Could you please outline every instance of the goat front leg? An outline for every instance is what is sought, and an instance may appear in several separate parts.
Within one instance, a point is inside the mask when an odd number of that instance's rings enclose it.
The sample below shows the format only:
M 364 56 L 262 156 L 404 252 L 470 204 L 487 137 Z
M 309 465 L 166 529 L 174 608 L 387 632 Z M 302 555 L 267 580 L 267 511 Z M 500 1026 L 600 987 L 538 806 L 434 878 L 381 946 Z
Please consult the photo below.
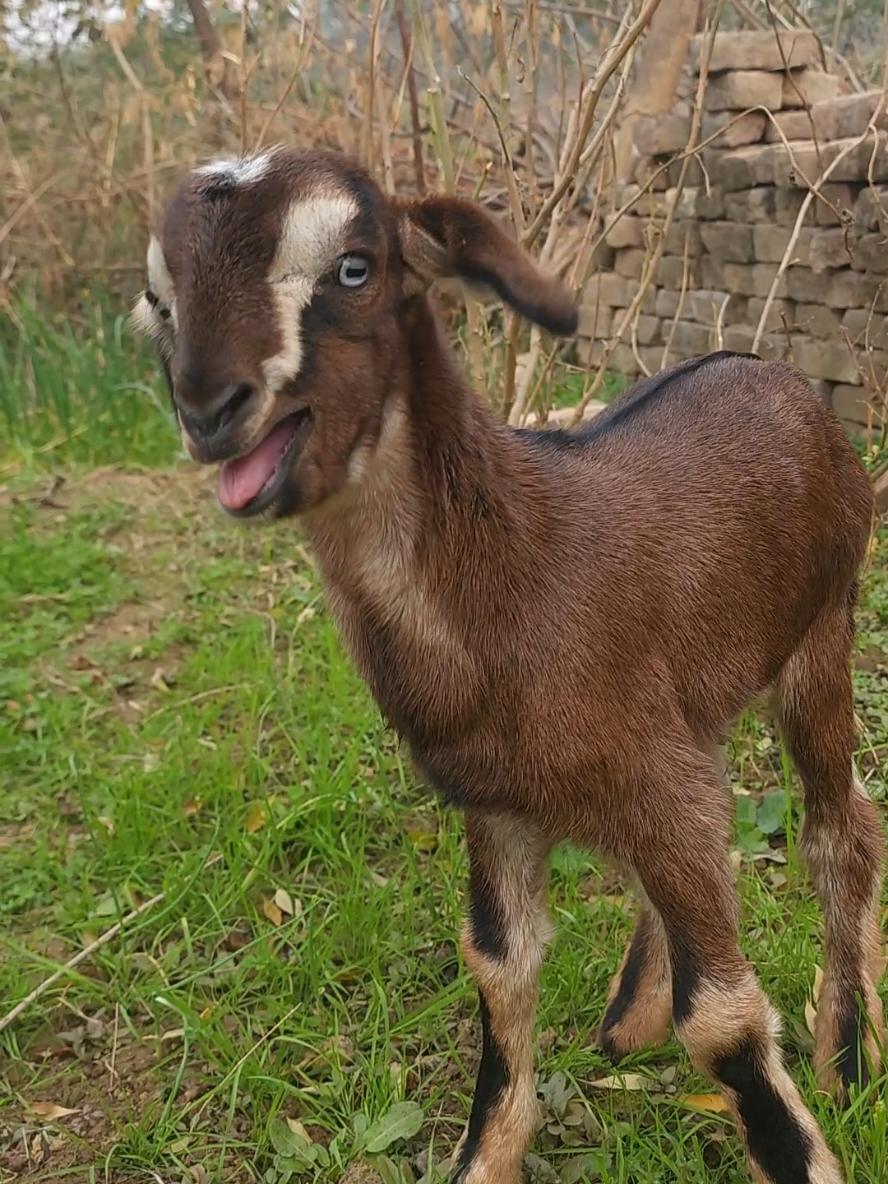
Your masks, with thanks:
M 466 815 L 466 830 L 470 860 L 469 911 L 462 938 L 463 957 L 478 986 L 482 1026 L 482 1052 L 469 1124 L 453 1157 L 456 1184 L 520 1184 L 523 1154 L 539 1123 L 539 1111 L 534 1081 L 533 1036 L 537 1008 L 539 971 L 552 929 L 546 902 L 548 856 L 551 844 L 533 824 L 508 815 L 473 812 Z

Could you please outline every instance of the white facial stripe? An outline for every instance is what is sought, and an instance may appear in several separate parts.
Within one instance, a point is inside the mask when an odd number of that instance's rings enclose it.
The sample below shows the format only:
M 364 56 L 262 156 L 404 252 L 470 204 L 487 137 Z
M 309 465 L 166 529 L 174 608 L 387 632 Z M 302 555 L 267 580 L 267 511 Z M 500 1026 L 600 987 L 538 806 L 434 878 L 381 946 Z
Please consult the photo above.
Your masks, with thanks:
M 306 276 L 273 286 L 273 293 L 282 345 L 280 352 L 262 361 L 263 373 L 268 390 L 275 393 L 281 390 L 285 384 L 299 373 L 303 355 L 301 329 L 301 311 L 310 303 L 314 285 Z
M 166 308 L 171 308 L 176 298 L 175 288 L 165 258 L 162 247 L 158 239 L 152 235 L 150 239 L 147 254 L 148 286 Z
M 357 202 L 346 193 L 320 193 L 292 204 L 284 219 L 277 251 L 268 276 L 273 289 L 282 343 L 280 353 L 263 361 L 264 376 L 270 391 L 277 392 L 298 374 L 302 360 L 301 313 L 311 300 L 316 281 L 332 268 L 336 256 L 341 253 L 347 228 L 358 212 Z
M 212 176 L 230 181 L 233 185 L 254 183 L 262 178 L 268 170 L 272 159 L 272 153 L 267 151 L 235 160 L 218 160 L 196 169 L 195 174 L 201 176 Z

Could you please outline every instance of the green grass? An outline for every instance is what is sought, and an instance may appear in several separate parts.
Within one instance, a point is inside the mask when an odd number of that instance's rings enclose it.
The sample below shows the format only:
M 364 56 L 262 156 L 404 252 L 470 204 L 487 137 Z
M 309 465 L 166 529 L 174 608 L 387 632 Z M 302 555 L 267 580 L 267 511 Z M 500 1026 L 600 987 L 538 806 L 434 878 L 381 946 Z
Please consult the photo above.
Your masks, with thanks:
M 458 817 L 442 809 L 417 780 L 353 670 L 322 602 L 317 576 L 291 525 L 249 532 L 222 520 L 208 476 L 187 466 L 117 470 L 68 464 L 60 487 L 44 468 L 50 458 L 108 461 L 117 445 L 140 463 L 175 456 L 175 441 L 152 394 L 134 412 L 110 408 L 135 368 L 122 345 L 94 410 L 72 398 L 71 423 L 89 429 L 47 453 L 26 455 L 18 438 L 5 452 L 25 469 L 9 472 L 0 505 L 0 1013 L 13 1005 L 120 917 L 162 892 L 160 900 L 31 1005 L 0 1037 L 0 1182 L 30 1170 L 27 1179 L 206 1181 L 375 1181 L 359 1172 L 366 1159 L 388 1184 L 410 1184 L 449 1151 L 467 1116 L 478 1049 L 476 995 L 456 949 L 467 875 Z M 699 1113 L 683 1100 L 709 1091 L 676 1044 L 634 1057 L 626 1068 L 647 1083 L 640 1091 L 599 1087 L 613 1071 L 595 1049 L 594 1030 L 633 917 L 620 887 L 584 855 L 562 849 L 554 858 L 552 904 L 559 932 L 544 970 L 538 1065 L 546 1119 L 529 1160 L 532 1180 L 619 1184 L 745 1184 L 739 1144 L 724 1115 Z M 842 1114 L 814 1095 L 804 1006 L 821 956 L 821 919 L 792 853 L 799 806 L 787 813 L 789 771 L 765 721 L 749 716 L 731 742 L 733 773 L 752 796 L 737 798 L 745 947 L 784 1018 L 790 1063 L 854 1184 L 883 1184 L 888 1175 L 888 1122 L 884 1079 Z M 888 532 L 884 532 L 865 585 L 856 701 L 863 726 L 859 758 L 873 795 L 884 804 L 888 769 Z M 56 430 L 37 411 L 29 430 L 36 442 Z M 64 386 L 90 369 L 64 356 Z M 29 1102 L 63 1107 L 74 1113 L 34 1114 Z
M 552 395 L 552 409 L 575 406 L 581 401 L 588 383 L 588 376 L 585 372 L 573 369 L 560 376 Z M 595 397 L 598 402 L 609 403 L 627 388 L 629 381 L 622 375 L 608 371 L 600 388 Z
M 173 461 L 178 447 L 167 402 L 156 380 L 156 361 L 149 347 L 134 342 L 125 311 L 108 312 L 104 298 L 94 300 L 87 295 L 79 315 L 58 314 L 46 320 L 27 300 L 16 300 L 13 319 L 4 315 L 0 322 L 0 474 L 26 466 L 43 465 L 59 459 L 87 465 L 114 463 L 124 456 L 130 464 L 161 464 Z

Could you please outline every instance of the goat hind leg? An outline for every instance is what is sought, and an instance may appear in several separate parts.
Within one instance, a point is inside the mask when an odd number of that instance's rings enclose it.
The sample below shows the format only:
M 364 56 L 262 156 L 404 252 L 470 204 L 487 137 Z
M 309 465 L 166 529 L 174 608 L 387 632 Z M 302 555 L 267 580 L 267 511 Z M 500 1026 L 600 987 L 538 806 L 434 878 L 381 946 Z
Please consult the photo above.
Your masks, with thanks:
M 533 1073 L 533 1031 L 536 1017 L 539 971 L 552 928 L 546 903 L 548 853 L 551 845 L 533 825 L 510 816 L 470 812 L 466 817 L 466 833 L 470 858 L 469 913 L 462 940 L 463 956 L 478 986 L 482 1025 L 482 1053 L 469 1123 L 453 1157 L 456 1184 L 520 1184 L 524 1151 L 540 1120 Z
M 757 1184 L 842 1184 L 844 1175 L 787 1070 L 778 1041 L 780 1019 L 739 948 L 736 892 L 727 853 L 728 815 L 714 781 L 662 796 L 664 809 L 656 842 L 635 853 L 634 867 L 664 923 L 672 964 L 673 1014 L 676 1031 L 697 1069 L 722 1087 L 745 1146 L 750 1170 Z
M 814 883 L 825 918 L 825 971 L 815 1026 L 815 1067 L 821 1086 L 842 1098 L 853 1083 L 862 1084 L 879 1071 L 884 1039 L 884 1012 L 877 990 L 885 965 L 879 913 L 886 844 L 878 814 L 853 767 L 854 731 L 850 654 L 854 628 L 845 610 L 820 618 L 786 665 L 778 680 L 777 699 L 783 734 L 805 788 L 805 811 L 798 849 Z
M 605 1012 L 599 1031 L 599 1047 L 616 1064 L 629 1054 L 648 1046 L 658 1047 L 666 1042 L 672 1017 L 672 975 L 667 936 L 663 921 L 645 893 L 641 883 L 635 880 L 635 893 L 638 900 L 638 912 L 635 929 L 628 943 L 619 968 L 611 983 Z M 699 743 L 704 759 L 714 767 L 721 781 L 727 783 L 726 763 L 722 744 L 710 739 Z
M 615 1063 L 648 1045 L 657 1046 L 665 1044 L 672 1016 L 672 990 L 671 969 L 666 932 L 662 920 L 639 884 L 636 888 L 638 912 L 635 928 L 626 949 L 620 966 L 612 981 L 598 1039 L 602 1051 Z

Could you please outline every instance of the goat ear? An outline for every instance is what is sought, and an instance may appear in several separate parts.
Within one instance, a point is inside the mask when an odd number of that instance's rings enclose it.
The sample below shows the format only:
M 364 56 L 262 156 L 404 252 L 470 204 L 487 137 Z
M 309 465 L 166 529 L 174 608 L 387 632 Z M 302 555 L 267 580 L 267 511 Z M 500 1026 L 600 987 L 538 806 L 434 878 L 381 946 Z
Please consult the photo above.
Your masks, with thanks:
M 461 199 L 437 196 L 421 200 L 397 202 L 398 230 L 402 258 L 406 269 L 404 288 L 406 296 L 425 291 L 438 277 L 451 276 L 488 286 L 508 305 L 527 319 L 557 334 L 570 335 L 576 331 L 578 320 L 576 305 L 562 280 L 541 271 L 519 245 L 480 207 Z

